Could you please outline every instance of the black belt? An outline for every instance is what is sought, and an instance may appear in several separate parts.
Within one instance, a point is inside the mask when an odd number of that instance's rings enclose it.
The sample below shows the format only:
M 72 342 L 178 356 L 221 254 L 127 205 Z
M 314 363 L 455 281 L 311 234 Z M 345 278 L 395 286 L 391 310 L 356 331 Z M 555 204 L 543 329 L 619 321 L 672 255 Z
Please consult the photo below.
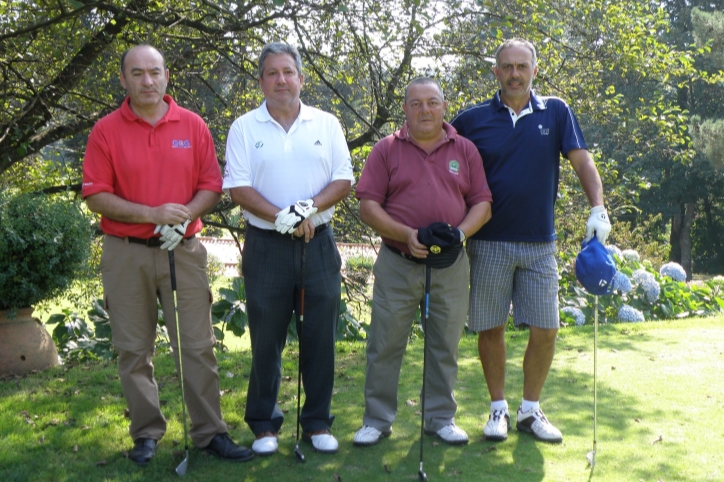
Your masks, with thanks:
M 249 224 L 248 228 L 260 233 L 268 235 L 274 235 L 283 237 L 289 239 L 291 233 L 282 234 L 274 229 L 263 229 Z M 319 234 L 323 232 L 330 227 L 328 223 L 324 223 L 315 227 L 314 233 L 315 235 Z M 296 238 L 299 239 L 303 238 L 303 236 Z
M 389 250 L 398 255 L 399 255 L 408 260 L 419 264 L 424 263 L 424 260 L 420 258 L 415 257 L 400 250 L 386 243 L 385 244 L 385 245 Z
M 140 244 L 144 245 L 148 247 L 160 247 L 164 242 L 158 237 L 144 238 L 128 237 L 120 238 L 126 240 L 131 243 Z M 195 238 L 195 235 L 192 236 L 184 237 L 183 240 L 189 240 Z

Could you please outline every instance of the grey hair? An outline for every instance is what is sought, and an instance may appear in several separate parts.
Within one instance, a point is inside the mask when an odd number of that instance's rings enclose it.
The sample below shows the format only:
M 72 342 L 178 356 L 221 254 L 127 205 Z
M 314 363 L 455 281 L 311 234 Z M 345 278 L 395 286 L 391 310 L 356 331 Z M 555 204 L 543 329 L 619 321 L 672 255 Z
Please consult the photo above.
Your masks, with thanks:
M 120 61 L 120 65 L 121 73 L 124 73 L 124 66 L 125 60 L 129 52 L 134 49 L 140 47 L 146 47 L 150 48 L 154 50 L 160 54 L 162 58 L 162 64 L 165 71 L 166 67 L 166 62 L 165 57 L 161 51 L 155 47 L 146 43 L 142 43 L 144 44 L 139 44 L 129 48 L 123 52 Z
M 409 90 L 411 86 L 415 85 L 428 84 L 434 85 L 437 89 L 442 101 L 446 100 L 445 99 L 442 87 L 438 81 L 432 78 L 428 77 L 418 77 L 409 82 L 405 90 L 404 103 L 406 103 L 408 99 Z
M 520 38 L 513 38 L 504 41 L 495 51 L 495 58 L 496 66 L 499 65 L 499 56 L 502 51 L 508 48 L 513 47 L 522 47 L 527 48 L 531 52 L 532 56 L 533 63 L 532 67 L 537 67 L 537 58 L 535 46 L 530 42 L 524 39 Z
M 300 54 L 296 47 L 282 42 L 271 42 L 264 46 L 259 57 L 258 66 L 258 74 L 259 78 L 263 78 L 264 62 L 267 56 L 278 54 L 289 54 L 294 60 L 298 75 L 302 75 L 302 62 Z

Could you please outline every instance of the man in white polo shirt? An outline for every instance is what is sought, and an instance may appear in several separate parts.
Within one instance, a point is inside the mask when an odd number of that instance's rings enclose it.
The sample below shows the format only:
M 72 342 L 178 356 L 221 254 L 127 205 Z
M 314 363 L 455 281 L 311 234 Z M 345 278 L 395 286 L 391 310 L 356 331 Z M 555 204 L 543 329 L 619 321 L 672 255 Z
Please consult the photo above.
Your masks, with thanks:
M 303 104 L 299 97 L 303 81 L 301 58 L 295 47 L 282 43 L 270 43 L 263 48 L 259 60 L 259 84 L 266 100 L 260 107 L 238 118 L 232 125 L 227 139 L 226 166 L 223 188 L 244 210 L 247 227 L 242 258 L 252 350 L 252 364 L 244 419 L 257 437 L 251 449 L 259 455 L 270 455 L 278 451 L 278 435 L 284 416 L 277 402 L 281 376 L 281 358 L 292 313 L 296 313 L 299 329 L 300 287 L 305 291 L 303 328 L 301 332 L 301 369 L 305 394 L 305 400 L 300 419 L 305 440 L 321 453 L 336 453 L 339 444 L 330 431 L 334 418 L 330 413 L 334 374 L 334 347 L 340 300 L 341 262 L 329 223 L 334 213 L 334 205 L 347 196 L 354 181 L 349 151 L 340 124 L 334 116 Z M 307 258 L 302 273 L 302 254 Z

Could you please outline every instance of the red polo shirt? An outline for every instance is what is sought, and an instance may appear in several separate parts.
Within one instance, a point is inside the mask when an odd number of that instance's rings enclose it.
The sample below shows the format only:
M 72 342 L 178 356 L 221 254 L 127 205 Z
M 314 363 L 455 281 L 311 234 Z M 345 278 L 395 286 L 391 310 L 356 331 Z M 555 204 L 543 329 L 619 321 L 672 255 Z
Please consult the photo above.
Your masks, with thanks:
M 413 228 L 425 227 L 434 222 L 445 222 L 456 227 L 460 224 L 472 206 L 485 201 L 493 201 L 486 179 L 480 154 L 473 143 L 459 135 L 451 125 L 443 123 L 447 138 L 433 151 L 429 154 L 417 145 L 407 136 L 407 123 L 400 130 L 378 142 L 369 155 L 356 190 L 357 198 L 370 200 L 380 203 L 385 211 L 395 220 Z M 405 243 L 382 238 L 384 242 L 409 254 L 409 249 Z
M 134 114 L 127 98 L 121 107 L 99 121 L 92 130 L 89 137 L 84 160 L 82 194 L 84 198 L 102 192 L 109 192 L 129 201 L 153 207 L 168 203 L 188 204 L 200 189 L 221 193 L 222 180 L 212 137 L 204 121 L 197 114 L 178 106 L 168 94 L 163 97 L 169 105 L 168 111 L 154 127 Z M 155 225 L 120 222 L 101 216 L 101 228 L 104 233 L 114 236 L 148 238 L 154 236 Z M 185 234 L 190 235 L 202 230 L 201 219 L 192 221 Z

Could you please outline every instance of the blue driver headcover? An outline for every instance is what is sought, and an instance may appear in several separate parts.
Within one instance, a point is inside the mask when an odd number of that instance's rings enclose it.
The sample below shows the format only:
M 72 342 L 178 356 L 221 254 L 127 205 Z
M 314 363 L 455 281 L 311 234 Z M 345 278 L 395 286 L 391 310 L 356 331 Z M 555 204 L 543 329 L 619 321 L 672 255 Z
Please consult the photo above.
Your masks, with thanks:
M 613 289 L 612 283 L 617 270 L 613 259 L 602 244 L 601 244 L 595 236 L 589 241 L 583 241 L 581 250 L 576 259 L 576 276 L 578 280 L 589 293 L 595 295 L 608 295 L 612 293 Z

